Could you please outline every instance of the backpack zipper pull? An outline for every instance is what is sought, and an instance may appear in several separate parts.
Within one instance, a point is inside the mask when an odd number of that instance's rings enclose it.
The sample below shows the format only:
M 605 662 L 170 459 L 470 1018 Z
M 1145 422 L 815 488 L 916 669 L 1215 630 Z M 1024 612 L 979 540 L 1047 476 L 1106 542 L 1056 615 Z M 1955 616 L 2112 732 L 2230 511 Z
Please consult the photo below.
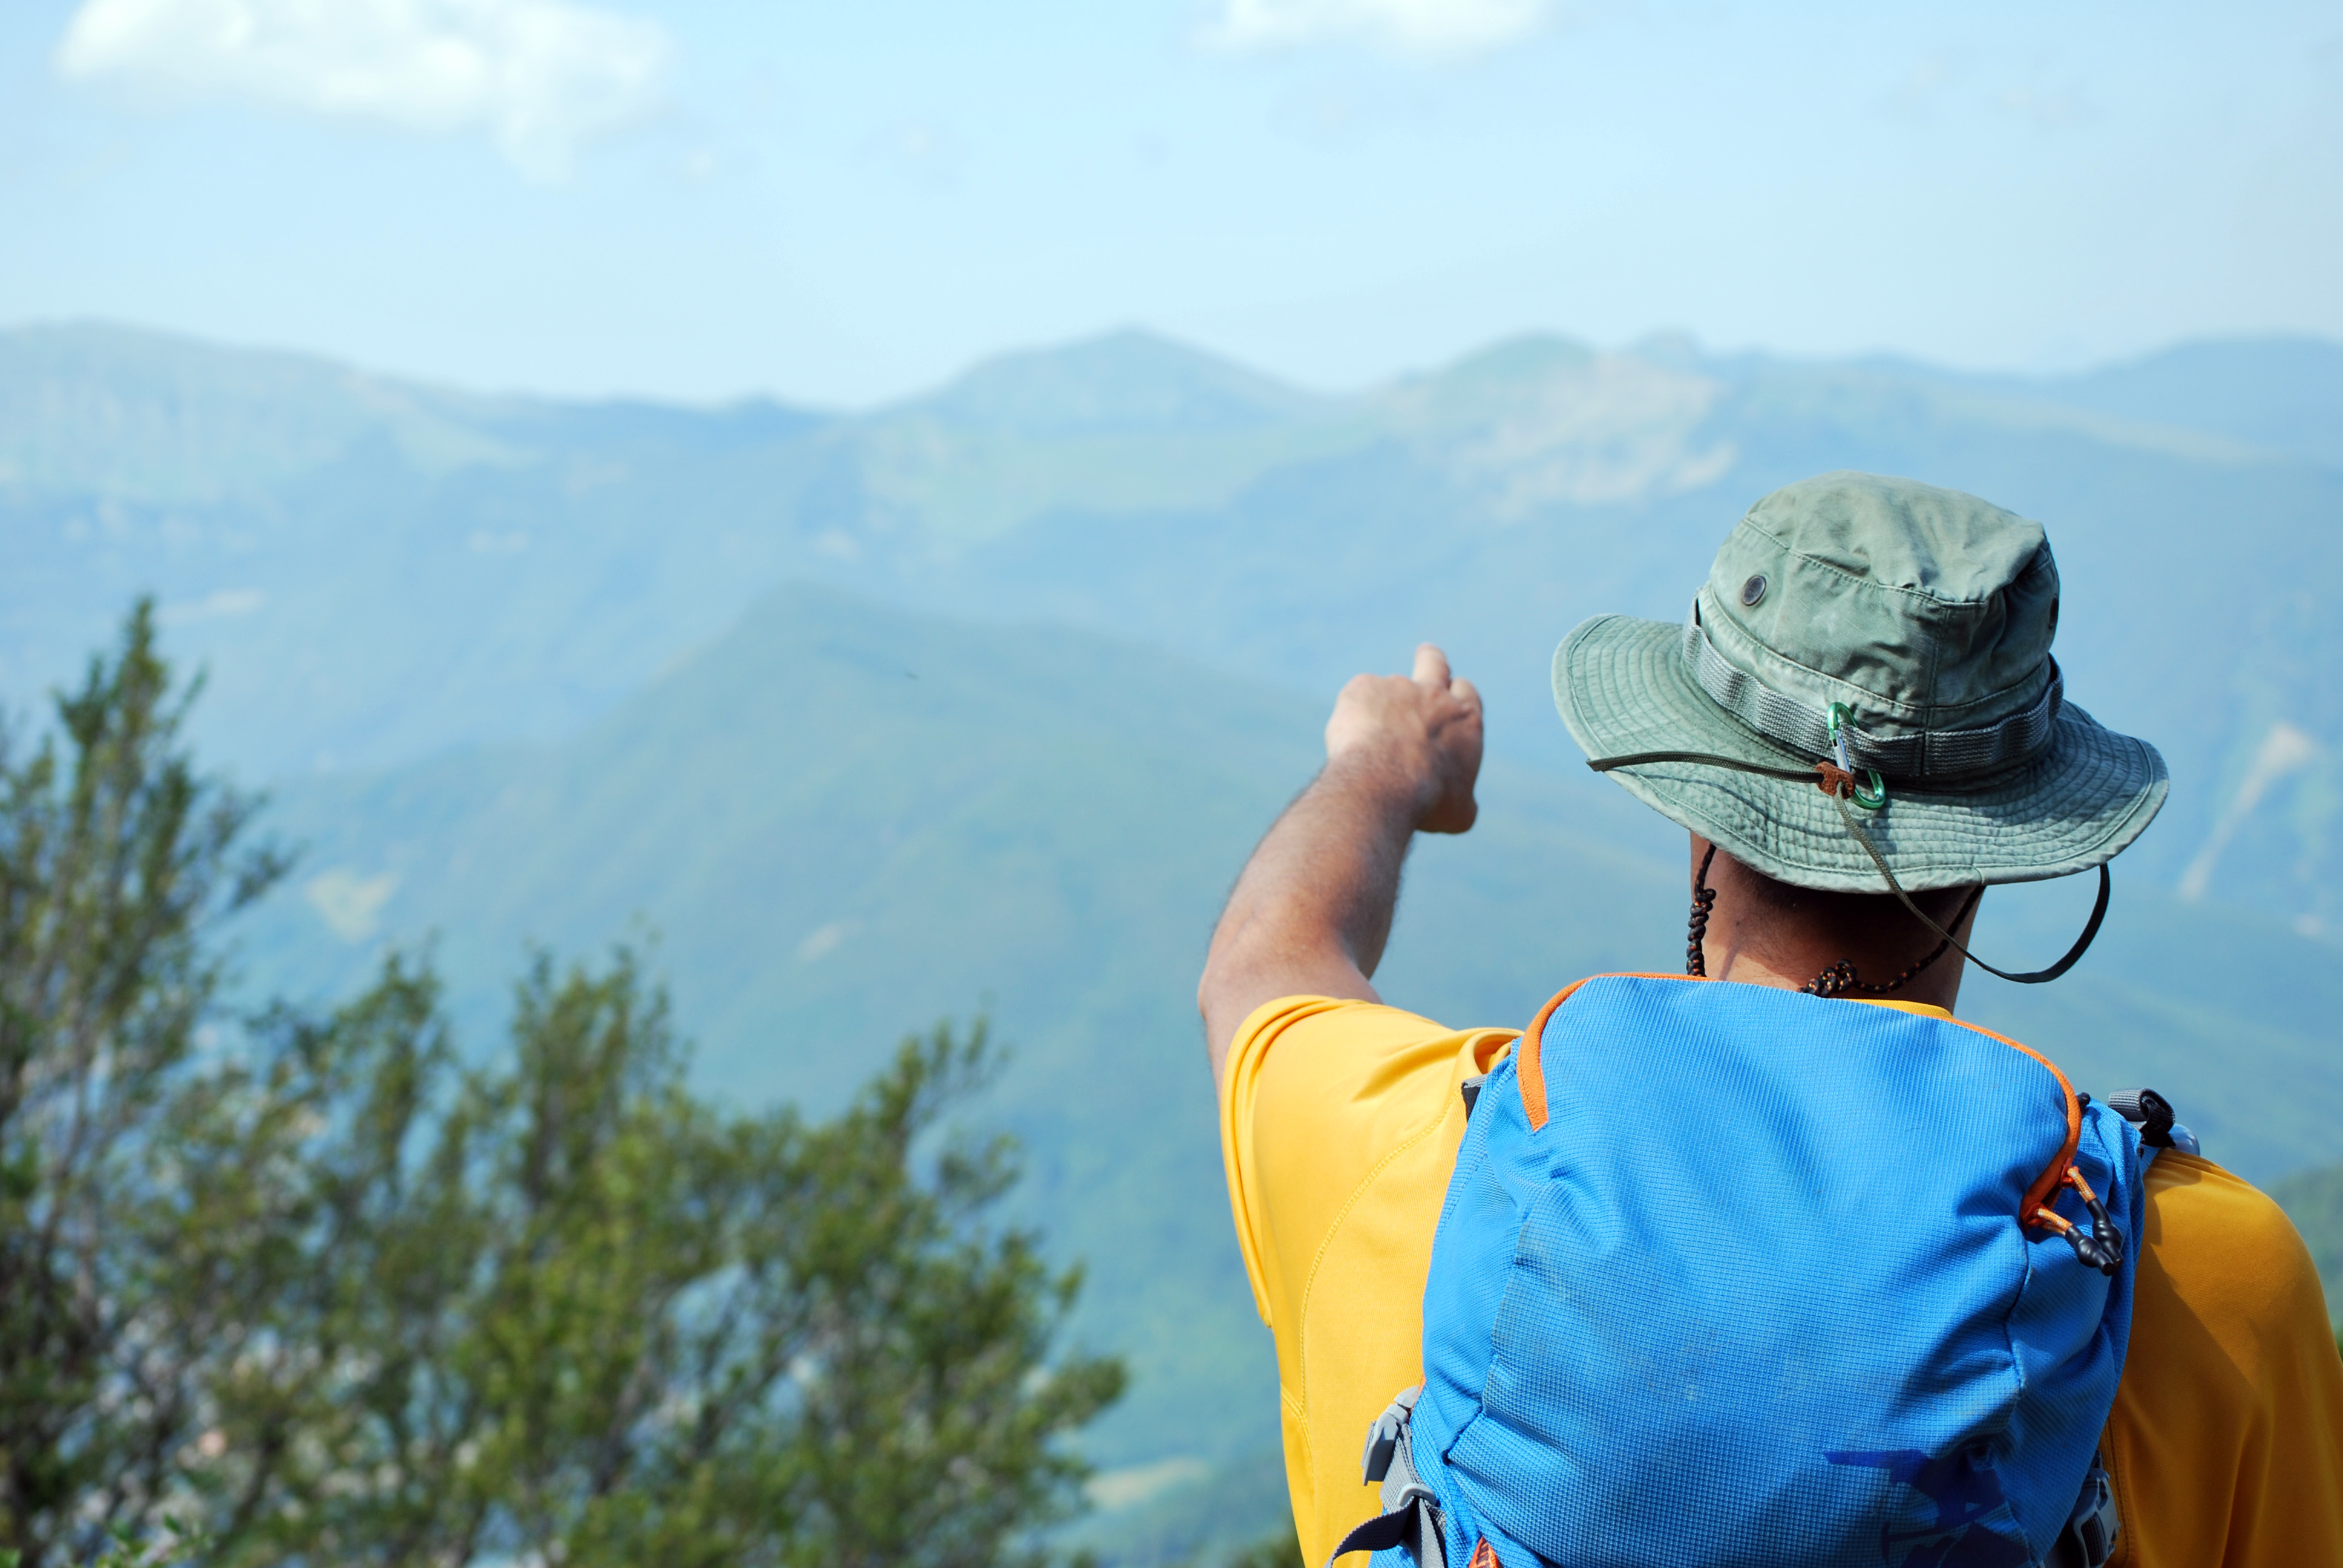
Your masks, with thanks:
M 2038 1206 L 2028 1223 L 2052 1231 L 2067 1241 L 2080 1261 L 2111 1278 L 2119 1270 L 2127 1249 L 2124 1236 L 2077 1167 L 2070 1163 L 2062 1176 L 2061 1184 L 2076 1191 L 2088 1209 L 2092 1225 L 2087 1232 L 2077 1227 L 2045 1203 Z

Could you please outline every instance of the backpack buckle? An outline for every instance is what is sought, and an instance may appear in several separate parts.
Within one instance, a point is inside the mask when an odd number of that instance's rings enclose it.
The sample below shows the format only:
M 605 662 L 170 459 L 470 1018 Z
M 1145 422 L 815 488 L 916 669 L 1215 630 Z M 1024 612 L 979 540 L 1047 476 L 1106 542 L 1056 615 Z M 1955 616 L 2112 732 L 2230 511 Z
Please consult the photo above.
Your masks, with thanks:
M 1422 1395 L 1423 1384 L 1403 1390 L 1370 1426 L 1363 1455 L 1363 1479 L 1366 1484 L 1381 1483 L 1383 1513 L 1351 1530 L 1335 1548 L 1326 1568 L 1351 1553 L 1405 1545 L 1414 1556 L 1419 1568 L 1445 1568 L 1442 1534 L 1444 1518 L 1437 1494 L 1422 1482 L 1413 1462 L 1411 1428 L 1413 1408 Z
M 2127 1120 L 2139 1126 L 2141 1143 L 2154 1152 L 2171 1148 L 2194 1156 L 2201 1152 L 2198 1141 L 2187 1127 L 2177 1123 L 2175 1108 L 2157 1091 L 2146 1088 L 2116 1091 L 2108 1096 L 2106 1103 Z
M 2111 1559 L 2121 1527 L 2112 1485 L 2100 1454 L 2095 1453 L 2079 1495 L 2046 1562 L 2046 1568 L 2102 1568 Z

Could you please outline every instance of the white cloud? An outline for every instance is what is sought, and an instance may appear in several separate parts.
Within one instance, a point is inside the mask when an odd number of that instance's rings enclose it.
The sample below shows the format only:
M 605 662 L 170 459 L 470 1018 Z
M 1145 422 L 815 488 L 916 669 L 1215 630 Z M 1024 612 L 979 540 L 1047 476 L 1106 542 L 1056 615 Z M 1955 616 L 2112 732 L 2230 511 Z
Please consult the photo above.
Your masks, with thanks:
M 302 890 L 306 900 L 338 939 L 352 945 L 368 940 L 377 930 L 382 909 L 399 886 L 399 874 L 387 871 L 372 877 L 363 877 L 348 868 L 333 868 L 310 879 Z
M 177 98 L 240 97 L 321 115 L 372 120 L 418 131 L 485 130 L 517 166 L 538 178 L 559 176 L 579 141 L 639 116 L 649 103 L 669 51 L 665 32 L 650 22 L 554 0 L 85 0 L 58 46 L 57 67 L 70 80 L 112 79 Z
M 859 930 L 859 922 L 850 920 L 827 923 L 808 935 L 799 945 L 796 956 L 800 962 L 809 963 L 818 961 L 833 951 L 846 940 Z
M 1211 37 L 1223 46 L 1245 50 L 1272 50 L 1332 43 L 1363 42 L 1420 56 L 1459 55 L 1482 52 L 1523 39 L 1544 25 L 1554 9 L 1551 0 L 1220 0 Z
M 232 618 L 248 615 L 263 608 L 266 601 L 266 592 L 258 588 L 244 588 L 215 591 L 203 598 L 166 605 L 158 611 L 158 619 L 167 627 L 214 618 Z

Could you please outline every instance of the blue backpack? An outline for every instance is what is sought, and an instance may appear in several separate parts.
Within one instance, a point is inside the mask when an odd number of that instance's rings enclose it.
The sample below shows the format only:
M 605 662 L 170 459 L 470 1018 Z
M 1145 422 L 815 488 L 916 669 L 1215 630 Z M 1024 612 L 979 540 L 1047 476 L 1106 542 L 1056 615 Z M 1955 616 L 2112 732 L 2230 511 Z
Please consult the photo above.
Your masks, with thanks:
M 1402 1393 L 1368 1434 L 1366 1479 L 1382 1482 L 1384 1513 L 1348 1535 L 1334 1554 L 1373 1549 L 1376 1568 L 2012 1568 L 2104 1563 L 2116 1533 L 2111 1492 L 2096 1454 L 2126 1358 L 2146 1155 L 2187 1136 L 2151 1092 L 2097 1105 L 2028 1048 L 1966 1024 L 1770 988 L 1676 977 L 1605 976 L 1580 982 L 1548 1003 L 1507 1060 L 1480 1081 L 1436 1232 L 1423 1307 L 1423 1384 Z M 2147 1143 L 2128 1121 L 2154 1111 Z

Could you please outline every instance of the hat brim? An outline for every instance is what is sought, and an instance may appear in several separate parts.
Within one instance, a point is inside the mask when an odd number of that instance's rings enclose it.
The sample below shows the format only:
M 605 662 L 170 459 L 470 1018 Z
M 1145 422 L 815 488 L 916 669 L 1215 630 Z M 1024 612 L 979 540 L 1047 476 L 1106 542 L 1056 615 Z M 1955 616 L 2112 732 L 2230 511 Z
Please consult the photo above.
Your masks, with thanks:
M 2170 788 L 2165 763 L 2153 746 L 2107 729 L 2067 702 L 2043 752 L 2021 767 L 1964 789 L 1891 784 L 1884 809 L 1858 813 L 1864 828 L 1906 890 L 2051 879 L 2098 867 L 2135 841 L 2160 808 Z M 1557 647 L 1553 668 L 1554 694 L 1564 722 L 1590 759 L 1660 751 L 1697 752 L 1791 769 L 1810 769 L 1816 760 L 1775 745 L 1717 705 L 1695 682 L 1683 658 L 1681 626 L 1606 615 L 1581 624 Z M 1708 765 L 1664 762 L 1616 769 L 1609 776 L 1672 820 L 1720 845 L 1741 862 L 1782 882 L 1825 890 L 1883 892 L 1879 872 L 1845 827 L 1837 806 L 1817 787 Z

